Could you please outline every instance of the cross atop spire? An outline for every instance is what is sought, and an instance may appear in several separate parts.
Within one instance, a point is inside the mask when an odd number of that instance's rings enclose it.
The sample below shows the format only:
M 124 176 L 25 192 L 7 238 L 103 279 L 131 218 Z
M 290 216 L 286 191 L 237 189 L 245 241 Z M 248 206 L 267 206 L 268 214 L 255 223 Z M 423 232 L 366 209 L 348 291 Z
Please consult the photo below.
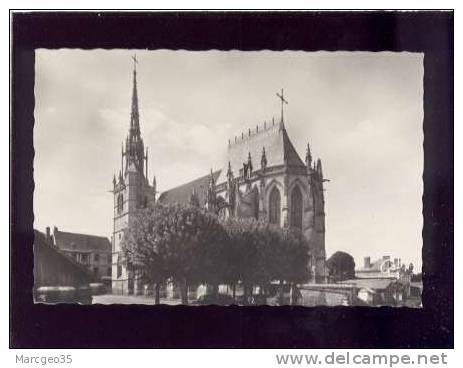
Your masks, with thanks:
M 281 100 L 281 118 L 280 123 L 281 125 L 284 124 L 284 104 L 288 104 L 288 102 L 284 97 L 284 91 L 285 90 L 281 89 L 281 94 L 277 93 L 276 92 L 277 97 Z
M 137 59 L 136 54 L 135 54 L 131 56 L 133 61 L 134 61 L 134 73 L 136 73 L 136 64 L 138 64 L 138 60 Z

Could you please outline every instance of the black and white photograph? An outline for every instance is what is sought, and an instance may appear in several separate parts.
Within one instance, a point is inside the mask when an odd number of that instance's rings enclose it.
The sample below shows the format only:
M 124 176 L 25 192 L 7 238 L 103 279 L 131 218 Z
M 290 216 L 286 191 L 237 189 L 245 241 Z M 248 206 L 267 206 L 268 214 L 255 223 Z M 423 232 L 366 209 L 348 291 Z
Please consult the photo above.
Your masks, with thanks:
M 27 349 L 148 349 L 136 356 L 115 352 L 106 358 L 124 366 L 151 362 L 150 349 L 444 349 L 454 347 L 454 264 L 460 257 L 454 248 L 453 11 L 309 10 L 193 10 L 73 11 L 12 11 L 10 33 L 10 219 L 9 276 L 10 347 Z M 317 357 L 265 351 L 255 360 L 224 359 L 218 352 L 209 359 L 196 352 L 177 355 L 179 365 L 224 365 L 299 364 L 298 359 L 330 366 L 331 352 L 304 351 Z M 63 360 L 81 365 L 94 365 L 91 354 L 84 361 L 73 351 Z M 170 364 L 172 353 L 156 351 L 155 365 Z M 335 350 L 333 360 L 354 358 Z M 15 363 L 32 362 L 25 353 Z
M 423 150 L 423 54 L 406 52 L 292 52 L 97 50 L 41 50 L 36 51 L 35 78 L 34 178 L 35 186 L 34 298 L 36 302 L 219 305 L 382 306 L 421 307 L 422 192 Z

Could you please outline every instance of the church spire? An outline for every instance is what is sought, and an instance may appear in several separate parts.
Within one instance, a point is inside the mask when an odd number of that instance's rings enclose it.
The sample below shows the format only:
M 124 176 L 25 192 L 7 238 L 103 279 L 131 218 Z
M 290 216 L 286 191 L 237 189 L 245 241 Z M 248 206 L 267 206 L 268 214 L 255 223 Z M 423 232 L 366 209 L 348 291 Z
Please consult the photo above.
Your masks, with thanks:
M 262 155 L 261 160 L 261 169 L 264 170 L 266 169 L 267 165 L 267 160 L 266 156 L 265 147 L 263 147 Z
M 306 165 L 308 169 L 310 169 L 312 164 L 312 157 L 309 143 L 307 143 L 306 158 Z
M 319 158 L 318 158 L 316 166 L 316 170 L 320 177 L 323 178 L 323 174 L 322 167 L 321 159 Z
M 147 162 L 145 163 L 146 157 L 144 151 L 145 151 L 142 137 L 141 136 L 139 118 L 138 94 L 137 89 L 137 73 L 136 68 L 138 61 L 136 56 L 132 56 L 134 64 L 133 71 L 133 82 L 132 101 L 130 117 L 130 122 L 129 133 L 126 140 L 125 154 L 125 167 L 127 171 L 137 171 L 146 177 L 146 173 L 143 166 L 147 169 Z
M 215 181 L 213 172 L 211 167 L 210 179 L 209 180 L 209 184 L 205 191 L 205 196 L 206 200 L 205 205 L 207 210 L 211 212 L 215 212 L 216 210 L 216 192 Z
M 230 180 L 233 180 L 233 174 L 231 166 L 231 162 L 229 160 L 228 163 L 227 178 L 230 182 Z
M 138 100 L 137 86 L 136 71 L 136 66 L 138 62 L 135 54 L 132 58 L 134 62 L 133 76 L 133 80 L 132 103 L 131 109 L 130 126 L 130 135 L 139 137 L 140 135 L 139 115 Z

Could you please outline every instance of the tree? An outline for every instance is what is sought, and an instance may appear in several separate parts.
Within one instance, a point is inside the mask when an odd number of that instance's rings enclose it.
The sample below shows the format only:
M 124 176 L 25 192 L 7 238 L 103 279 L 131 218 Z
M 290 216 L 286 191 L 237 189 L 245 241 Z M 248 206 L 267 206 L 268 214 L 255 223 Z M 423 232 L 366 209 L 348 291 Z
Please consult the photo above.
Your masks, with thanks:
M 286 253 L 283 270 L 284 278 L 287 282 L 293 285 L 308 281 L 309 275 L 308 265 L 310 257 L 310 247 L 308 241 L 301 230 L 297 228 L 290 228 L 284 230 L 283 242 Z
M 326 265 L 329 271 L 330 276 L 336 281 L 340 281 L 350 279 L 355 277 L 355 263 L 353 258 L 350 254 L 341 251 L 337 251 L 326 261 Z
M 192 283 L 207 282 L 215 286 L 221 280 L 224 261 L 222 249 L 226 242 L 226 233 L 218 221 L 217 216 L 195 206 L 176 204 L 172 205 L 162 206 L 162 215 L 157 224 L 157 232 L 156 236 L 166 250 L 166 266 L 169 274 L 180 287 L 182 301 L 183 305 L 188 303 L 188 288 Z
M 227 234 L 227 245 L 224 250 L 224 256 L 227 261 L 223 270 L 223 276 L 224 282 L 232 286 L 234 299 L 236 295 L 236 284 L 241 280 L 243 267 L 242 263 L 243 243 L 244 245 L 242 230 L 238 220 L 232 217 L 222 220 L 222 224 Z
M 232 285 L 234 297 L 236 284 L 241 281 L 244 286 L 246 296 L 251 296 L 254 285 L 259 285 L 264 292 L 273 280 L 279 280 L 282 285 L 284 281 L 291 285 L 306 281 L 308 277 L 309 246 L 302 232 L 297 229 L 282 229 L 277 226 L 253 219 L 229 218 L 220 223 L 217 216 L 193 205 L 158 205 L 139 210 L 134 223 L 125 234 L 122 243 L 123 253 L 128 264 L 148 282 L 156 285 L 156 303 L 159 303 L 159 289 L 162 283 L 170 279 L 180 287 L 182 303 L 188 304 L 188 287 L 193 284 L 204 283 L 211 285 L 214 293 L 218 293 L 218 286 L 222 281 Z
M 140 273 L 143 280 L 149 284 L 154 284 L 155 288 L 155 303 L 159 305 L 160 299 L 160 290 L 161 284 L 167 280 L 169 274 L 166 265 L 166 257 L 167 255 L 165 245 L 157 236 L 157 225 L 160 219 L 163 215 L 163 208 L 148 207 L 137 211 L 133 225 L 124 234 L 121 245 L 125 261 Z
M 310 257 L 310 250 L 309 243 L 300 229 L 294 228 L 277 228 L 277 236 L 273 243 L 273 263 L 271 264 L 272 274 L 272 280 L 278 280 L 280 284 L 280 290 L 279 294 L 281 299 L 283 296 L 283 285 L 285 280 L 292 290 L 293 301 L 294 303 L 297 293 L 296 285 L 307 281 L 309 277 L 308 265 Z
M 306 239 L 301 231 L 297 229 L 282 229 L 277 226 L 253 219 L 228 218 L 223 223 L 228 234 L 229 242 L 226 253 L 230 262 L 226 272 L 228 282 L 232 284 L 234 291 L 236 283 L 243 282 L 246 296 L 251 296 L 253 286 L 258 285 L 265 291 L 272 281 L 279 280 L 282 286 L 285 280 L 292 285 L 308 280 L 308 271 L 309 247 Z
M 255 282 L 265 291 L 269 287 L 271 282 L 275 280 L 285 279 L 284 270 L 285 266 L 284 263 L 287 256 L 287 250 L 284 241 L 283 231 L 278 226 L 266 223 L 260 223 L 257 229 L 258 236 L 257 249 L 258 254 L 256 271 L 254 277 Z
M 123 252 L 127 262 L 148 282 L 156 284 L 156 303 L 159 303 L 159 290 L 162 283 L 170 279 L 179 285 L 183 304 L 188 304 L 188 287 L 193 283 L 205 282 L 214 285 L 214 291 L 223 277 L 223 271 L 225 262 L 223 249 L 226 244 L 226 233 L 215 215 L 206 212 L 198 207 L 190 205 L 165 205 L 157 204 L 156 206 L 142 209 L 137 212 L 133 226 L 125 233 L 122 243 Z
M 195 242 L 193 242 L 192 257 L 195 273 L 194 278 L 197 282 L 208 284 L 212 286 L 213 293 L 218 293 L 218 286 L 225 278 L 225 269 L 228 262 L 226 251 L 228 241 L 228 237 L 223 227 L 218 221 L 218 217 L 214 214 L 200 210 L 195 206 L 193 212 L 196 219 L 196 227 Z
M 228 246 L 226 250 L 227 266 L 225 273 L 225 279 L 233 286 L 233 293 L 235 296 L 235 286 L 239 281 L 243 282 L 244 290 L 246 296 L 252 295 L 252 288 L 256 280 L 256 271 L 258 264 L 258 245 L 259 237 L 258 230 L 259 224 L 257 220 L 250 218 L 229 218 L 223 221 L 223 225 L 228 236 Z

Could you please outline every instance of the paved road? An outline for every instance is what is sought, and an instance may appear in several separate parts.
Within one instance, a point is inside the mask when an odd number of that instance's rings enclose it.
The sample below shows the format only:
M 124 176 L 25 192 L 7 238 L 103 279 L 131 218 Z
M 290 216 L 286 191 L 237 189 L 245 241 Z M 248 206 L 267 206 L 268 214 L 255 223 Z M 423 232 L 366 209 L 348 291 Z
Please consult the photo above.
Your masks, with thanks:
M 93 300 L 92 304 L 134 304 L 151 305 L 155 305 L 155 299 L 150 297 L 141 296 L 125 295 L 114 295 L 108 294 L 106 295 L 101 295 L 93 296 Z M 175 300 L 161 299 L 161 304 L 176 305 L 180 304 L 180 299 Z

